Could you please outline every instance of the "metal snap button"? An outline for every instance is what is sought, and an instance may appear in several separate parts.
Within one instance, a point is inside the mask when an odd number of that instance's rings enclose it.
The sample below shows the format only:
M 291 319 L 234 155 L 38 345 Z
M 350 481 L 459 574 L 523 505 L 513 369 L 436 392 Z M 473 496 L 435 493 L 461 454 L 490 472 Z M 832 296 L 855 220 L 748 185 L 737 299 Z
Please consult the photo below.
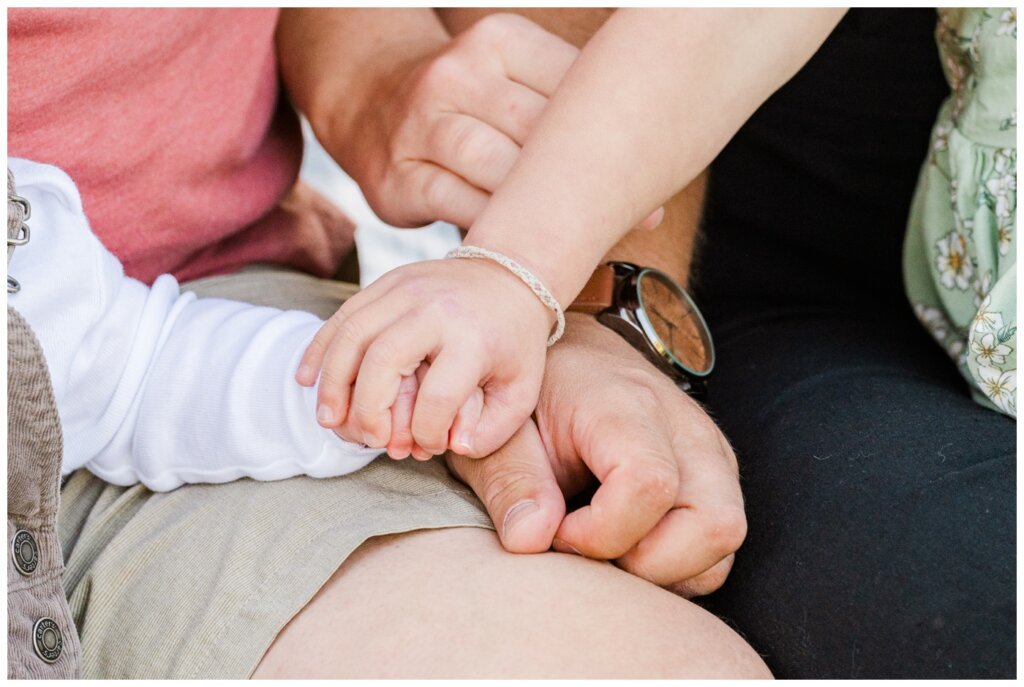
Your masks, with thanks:
M 21 574 L 27 576 L 32 574 L 36 569 L 39 561 L 39 551 L 37 543 L 32 534 L 24 530 L 20 530 L 15 533 L 12 543 L 12 555 L 15 566 Z
M 62 634 L 57 624 L 53 619 L 44 617 L 38 620 L 33 627 L 34 649 L 37 655 L 46 663 L 53 663 L 57 661 L 62 653 L 63 645 Z

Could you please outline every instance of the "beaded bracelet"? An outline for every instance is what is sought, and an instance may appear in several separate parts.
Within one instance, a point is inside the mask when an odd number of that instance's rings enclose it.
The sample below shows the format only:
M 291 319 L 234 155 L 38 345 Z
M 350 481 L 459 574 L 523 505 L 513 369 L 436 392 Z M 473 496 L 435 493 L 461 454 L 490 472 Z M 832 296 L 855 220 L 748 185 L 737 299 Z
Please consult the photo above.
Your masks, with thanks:
M 534 274 L 518 263 L 505 255 L 494 251 L 474 246 L 465 245 L 451 250 L 445 258 L 478 258 L 487 259 L 497 263 L 507 269 L 529 287 L 543 304 L 555 313 L 556 319 L 555 329 L 548 339 L 547 346 L 552 346 L 562 337 L 565 327 L 565 318 L 563 309 L 549 290 Z

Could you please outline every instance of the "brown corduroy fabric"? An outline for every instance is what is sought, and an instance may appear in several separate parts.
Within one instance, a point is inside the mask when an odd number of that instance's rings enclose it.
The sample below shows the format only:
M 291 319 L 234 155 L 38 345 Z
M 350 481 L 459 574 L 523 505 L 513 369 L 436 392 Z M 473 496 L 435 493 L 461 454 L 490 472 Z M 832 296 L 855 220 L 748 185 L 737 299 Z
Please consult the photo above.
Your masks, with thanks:
M 78 678 L 81 650 L 62 584 L 63 560 L 56 532 L 56 521 L 59 508 L 62 437 L 48 372 L 40 347 L 27 323 L 15 310 L 8 309 L 8 678 Z M 60 632 L 62 649 L 56 661 L 48 664 L 35 652 L 33 630 L 40 618 L 52 618 Z M 30 575 L 22 575 L 15 565 L 11 548 L 15 534 L 21 530 L 28 532 L 38 545 L 38 565 Z
M 8 678 L 75 678 L 80 673 L 80 645 L 62 585 L 63 560 L 56 530 L 60 501 L 60 476 L 63 452 L 63 439 L 49 374 L 42 350 L 28 324 L 15 310 L 8 308 L 8 569 Z M 8 169 L 8 262 L 16 244 L 11 240 L 28 236 L 24 221 L 28 206 L 16 196 L 13 176 Z M 22 564 L 22 570 L 15 562 L 15 542 L 19 535 L 36 546 L 35 568 Z M 48 648 L 44 642 L 42 654 L 50 660 L 44 660 L 35 648 L 37 623 L 47 623 L 49 638 L 60 638 Z

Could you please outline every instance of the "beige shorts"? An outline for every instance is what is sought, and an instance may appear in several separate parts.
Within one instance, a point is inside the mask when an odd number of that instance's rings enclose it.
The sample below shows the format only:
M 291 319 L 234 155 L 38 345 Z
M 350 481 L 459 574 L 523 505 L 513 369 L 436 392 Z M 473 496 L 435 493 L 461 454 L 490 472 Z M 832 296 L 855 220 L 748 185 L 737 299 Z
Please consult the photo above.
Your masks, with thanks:
M 84 678 L 248 678 L 280 630 L 310 599 L 359 545 L 371 537 L 420 529 L 464 526 L 493 527 L 477 497 L 449 475 L 442 462 L 392 461 L 384 457 L 350 476 L 320 480 L 301 477 L 274 482 L 242 480 L 222 485 L 189 485 L 167 493 L 152 493 L 140 485 L 127 488 L 108 485 L 84 470 L 72 474 L 63 488 L 59 526 L 66 567 L 64 583 L 81 640 Z M 198 281 L 186 286 L 203 296 L 220 296 L 280 307 L 306 309 L 326 318 L 356 287 L 276 269 L 263 268 Z

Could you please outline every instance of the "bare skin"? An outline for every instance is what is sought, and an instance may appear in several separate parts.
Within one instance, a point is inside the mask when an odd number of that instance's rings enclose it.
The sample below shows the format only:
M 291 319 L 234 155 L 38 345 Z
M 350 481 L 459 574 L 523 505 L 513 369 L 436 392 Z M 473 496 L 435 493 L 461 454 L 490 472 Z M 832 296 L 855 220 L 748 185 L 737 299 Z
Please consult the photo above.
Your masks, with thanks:
M 767 678 L 771 676 L 758 655 L 724 623 L 694 604 L 608 564 L 564 554 L 516 555 L 506 553 L 493 532 L 472 528 L 457 528 L 375 538 L 358 549 L 280 634 L 255 672 L 253 678 L 640 678 Z
M 757 653 L 722 622 L 690 602 L 644 579 L 674 547 L 652 546 L 626 554 L 617 567 L 578 556 L 551 552 L 526 556 L 505 551 L 546 551 L 565 511 L 558 485 L 538 482 L 534 474 L 547 454 L 516 441 L 488 460 L 453 465 L 453 470 L 478 493 L 496 522 L 508 524 L 508 513 L 521 499 L 535 500 L 542 507 L 512 531 L 505 527 L 505 548 L 494 532 L 467 528 L 417 532 L 373 539 L 359 548 L 277 637 L 253 675 L 262 677 L 771 677 Z M 609 256 L 655 266 L 685 283 L 703 195 L 703 175 L 666 205 L 666 218 L 658 232 L 632 232 L 612 250 Z M 706 572 L 683 570 L 658 582 L 685 596 L 710 592 L 723 582 L 746 526 L 733 499 L 721 499 L 738 518 L 712 517 L 708 522 L 740 525 L 713 529 L 736 535 L 712 537 L 715 552 Z M 575 45 L 582 45 L 610 14 L 605 9 L 521 11 L 531 19 Z M 474 9 L 442 10 L 441 19 L 454 35 L 480 18 Z M 711 456 L 721 446 L 721 464 L 734 472 L 735 461 L 724 440 L 713 440 L 707 453 Z M 432 28 L 424 33 L 424 46 L 435 40 Z M 325 44 L 339 51 L 346 41 L 329 41 Z M 352 79 L 367 78 L 368 70 L 355 70 Z M 380 35 L 393 35 L 390 19 Z M 379 35 L 362 29 L 353 38 Z M 378 49 L 371 64 L 383 63 Z M 675 401 L 696 406 L 682 395 Z M 694 419 L 682 408 L 678 417 Z

